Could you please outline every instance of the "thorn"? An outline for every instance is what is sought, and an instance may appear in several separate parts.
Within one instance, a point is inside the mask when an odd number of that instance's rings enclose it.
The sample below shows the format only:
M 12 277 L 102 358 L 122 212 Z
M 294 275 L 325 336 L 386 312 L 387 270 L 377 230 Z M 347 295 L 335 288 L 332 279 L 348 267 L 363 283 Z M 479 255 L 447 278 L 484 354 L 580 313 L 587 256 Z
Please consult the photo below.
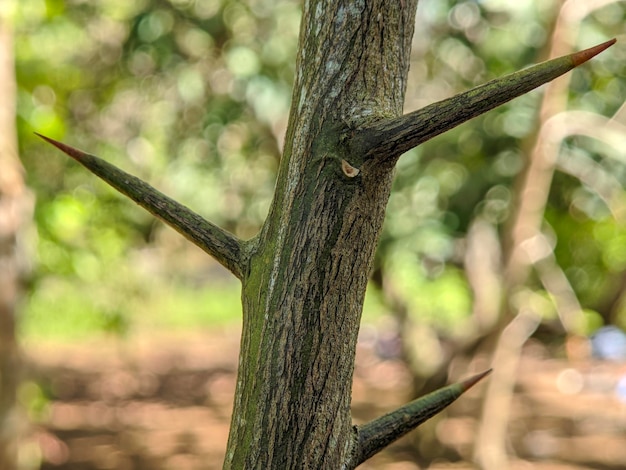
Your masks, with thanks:
M 603 43 L 587 49 L 571 54 L 570 56 L 574 66 L 578 66 L 594 57 L 611 46 L 616 43 L 616 37 L 610 40 Z
M 62 143 L 51 138 L 38 133 L 34 132 L 37 136 L 41 138 L 59 149 L 72 158 L 78 161 L 82 160 L 88 154 L 68 145 Z
M 464 393 L 493 370 L 489 369 L 461 382 L 446 386 L 412 401 L 389 413 L 357 427 L 359 439 L 357 452 L 353 461 L 358 465 L 388 445 L 406 434 L 450 405 Z
M 467 379 L 459 384 L 461 386 L 463 394 L 465 392 L 472 387 L 486 376 L 490 374 L 491 373 L 493 369 L 491 369 L 491 368 L 487 370 L 474 376 Z

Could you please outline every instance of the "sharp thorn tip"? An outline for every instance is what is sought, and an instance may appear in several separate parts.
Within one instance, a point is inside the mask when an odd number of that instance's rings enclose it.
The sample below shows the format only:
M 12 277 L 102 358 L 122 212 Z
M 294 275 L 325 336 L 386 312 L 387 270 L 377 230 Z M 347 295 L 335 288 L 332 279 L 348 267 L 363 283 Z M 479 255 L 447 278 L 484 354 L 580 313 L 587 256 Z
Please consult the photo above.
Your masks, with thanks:
M 466 391 L 492 372 L 493 368 L 492 370 L 491 368 L 487 370 L 475 375 L 464 381 L 461 384 L 463 391 Z
M 615 38 L 590 48 L 580 51 L 574 53 L 570 56 L 575 66 L 578 66 L 589 60 L 605 50 L 611 46 L 616 43 L 617 39 Z
M 80 160 L 87 156 L 88 154 L 68 145 L 51 138 L 35 132 L 34 133 L 38 136 L 59 149 L 72 158 L 76 160 Z

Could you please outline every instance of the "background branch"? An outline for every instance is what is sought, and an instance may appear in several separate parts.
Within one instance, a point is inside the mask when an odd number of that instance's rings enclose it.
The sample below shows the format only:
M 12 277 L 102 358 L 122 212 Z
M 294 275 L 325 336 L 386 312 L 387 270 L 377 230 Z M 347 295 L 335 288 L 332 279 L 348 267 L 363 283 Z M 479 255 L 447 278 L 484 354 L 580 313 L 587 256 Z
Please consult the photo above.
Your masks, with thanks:
M 558 131 L 568 127 L 551 120 L 567 109 L 569 79 L 551 82 L 544 95 L 539 113 L 539 130 L 528 156 L 528 163 L 524 171 L 519 177 L 516 194 L 516 207 L 512 215 L 507 232 L 508 239 L 503 248 L 504 268 L 503 278 L 505 293 L 500 320 L 503 329 L 495 347 L 493 363 L 497 370 L 487 389 L 480 423 L 475 446 L 475 460 L 484 470 L 497 470 L 510 466 L 506 448 L 507 428 L 511 413 L 512 398 L 522 347 L 540 324 L 541 318 L 528 301 L 518 306 L 511 299 L 528 281 L 532 268 L 536 266 L 529 250 L 538 246 L 537 241 L 546 240 L 542 230 L 548 197 L 552 183 L 563 135 L 556 144 L 549 131 Z M 590 11 L 577 2 L 566 1 L 563 5 L 557 17 L 548 57 L 557 57 L 572 49 L 575 35 L 582 20 Z M 615 39 L 587 50 L 589 58 L 613 44 Z M 568 299 L 568 312 L 575 316 L 577 300 Z M 601 2 L 588 2 L 586 6 L 597 5 Z M 564 57 L 571 57 L 586 52 L 582 51 Z

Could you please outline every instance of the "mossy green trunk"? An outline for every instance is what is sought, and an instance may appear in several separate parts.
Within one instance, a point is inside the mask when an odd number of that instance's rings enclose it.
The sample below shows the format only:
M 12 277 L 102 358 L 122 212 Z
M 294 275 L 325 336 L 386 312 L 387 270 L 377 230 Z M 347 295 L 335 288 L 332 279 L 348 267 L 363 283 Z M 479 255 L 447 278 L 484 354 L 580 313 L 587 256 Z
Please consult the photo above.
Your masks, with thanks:
M 275 198 L 268 218 L 258 238 L 250 243 L 249 271 L 243 274 L 243 329 L 236 396 L 227 454 L 224 468 L 247 469 L 330 469 L 349 468 L 356 441 L 350 414 L 351 387 L 356 344 L 365 291 L 391 185 L 392 165 L 380 165 L 351 152 L 343 143 L 353 126 L 382 117 L 400 116 L 404 96 L 416 2 L 380 1 L 305 1 L 295 87 L 283 158 L 280 167 Z

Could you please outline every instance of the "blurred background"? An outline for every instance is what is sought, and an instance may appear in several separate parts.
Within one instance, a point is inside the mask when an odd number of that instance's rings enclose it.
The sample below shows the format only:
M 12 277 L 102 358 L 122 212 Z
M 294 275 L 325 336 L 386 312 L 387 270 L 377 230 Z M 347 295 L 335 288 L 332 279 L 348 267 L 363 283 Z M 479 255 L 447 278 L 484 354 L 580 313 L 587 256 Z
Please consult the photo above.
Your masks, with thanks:
M 270 203 L 290 103 L 301 8 L 296 0 L 0 0 L 0 335 L 0 469 L 221 469 L 234 390 L 240 323 L 239 283 L 205 254 L 32 134 L 34 130 L 99 156 L 137 176 L 243 239 L 256 234 Z M 436 138 L 401 157 L 365 308 L 353 390 L 353 409 L 356 422 L 366 421 L 412 398 L 493 365 L 494 375 L 454 406 L 361 468 L 608 469 L 626 468 L 626 235 L 626 3 L 614 0 L 560 1 L 420 0 L 405 110 L 410 111 L 537 62 L 618 38 L 615 46 L 565 77 Z

